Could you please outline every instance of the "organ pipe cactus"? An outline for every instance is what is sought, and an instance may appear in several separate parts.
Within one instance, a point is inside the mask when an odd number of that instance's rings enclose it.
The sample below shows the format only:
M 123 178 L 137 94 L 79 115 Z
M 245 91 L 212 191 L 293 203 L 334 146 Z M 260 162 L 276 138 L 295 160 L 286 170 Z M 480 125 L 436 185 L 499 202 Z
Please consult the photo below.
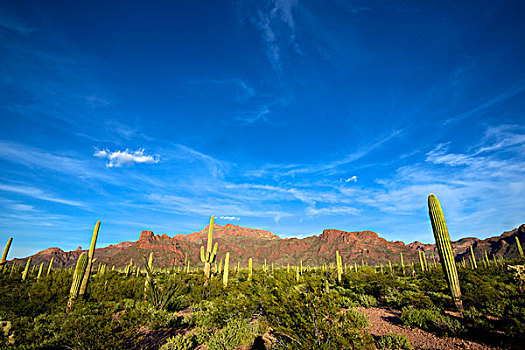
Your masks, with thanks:
M 463 313 L 463 307 L 461 299 L 461 294 L 457 270 L 452 249 L 449 235 L 442 209 L 438 200 L 434 194 L 430 194 L 428 198 L 429 215 L 442 267 L 455 305 L 459 312 Z
M 31 262 L 32 259 L 30 257 L 27 261 L 26 266 L 23 272 L 22 277 L 22 281 L 25 281 L 27 277 L 29 270 L 29 269 Z
M 94 261 L 93 257 L 94 257 L 96 243 L 100 226 L 100 221 L 97 221 L 94 228 L 91 243 L 86 267 L 85 271 L 80 288 L 79 293 L 79 297 L 83 297 L 86 291 L 90 276 L 93 262 Z
M 223 285 L 226 289 L 228 283 L 229 265 L 229 259 L 230 255 L 229 252 L 227 252 L 225 258 L 224 266 L 223 279 Z
M 204 246 L 201 246 L 200 257 L 201 255 L 201 260 L 205 265 L 204 269 L 205 279 L 205 285 L 208 285 L 209 280 L 211 271 L 211 264 L 215 262 L 217 251 L 217 246 L 218 248 L 217 242 L 214 246 L 212 241 L 213 237 L 213 230 L 214 216 L 212 215 L 210 220 L 208 238 L 206 251 L 205 253 Z
M 83 252 L 78 259 L 74 273 L 70 290 L 69 298 L 66 311 L 68 312 L 72 309 L 75 299 L 79 296 L 79 292 L 84 275 L 87 267 L 88 259 L 87 253 Z
M 49 276 L 51 271 L 54 259 L 54 257 L 52 257 L 49 264 L 46 276 Z
M 13 239 L 14 238 L 10 237 L 7 242 L 2 255 L 0 262 L 0 268 L 1 270 L 6 263 L 8 253 Z
M 524 252 L 523 251 L 519 240 L 517 236 L 515 236 L 515 239 L 518 251 L 521 259 L 525 258 Z M 5 255 L 5 252 L 4 253 Z
M 337 252 L 336 250 L 336 255 L 337 273 L 337 277 L 338 283 L 341 283 L 342 277 L 342 261 L 341 257 L 338 250 Z

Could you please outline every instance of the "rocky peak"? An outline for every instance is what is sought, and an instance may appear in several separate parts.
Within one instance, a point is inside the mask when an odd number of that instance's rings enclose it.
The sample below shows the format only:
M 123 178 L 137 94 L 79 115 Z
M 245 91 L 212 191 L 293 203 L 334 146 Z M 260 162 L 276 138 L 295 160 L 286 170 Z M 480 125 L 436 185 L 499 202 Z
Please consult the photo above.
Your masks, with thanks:
M 37 253 L 37 255 L 47 255 L 57 253 L 63 253 L 65 252 L 61 249 L 57 247 L 53 247 L 46 249 Z
M 147 231 L 145 230 L 141 232 L 138 242 L 148 242 L 152 240 L 154 240 L 155 237 L 153 232 L 151 231 Z

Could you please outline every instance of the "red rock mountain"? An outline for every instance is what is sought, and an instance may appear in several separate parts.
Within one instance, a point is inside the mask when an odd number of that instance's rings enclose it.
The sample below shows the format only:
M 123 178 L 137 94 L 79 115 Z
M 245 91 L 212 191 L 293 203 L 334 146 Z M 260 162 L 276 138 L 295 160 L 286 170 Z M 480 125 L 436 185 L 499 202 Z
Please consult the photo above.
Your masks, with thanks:
M 250 256 L 256 266 L 263 264 L 265 259 L 276 266 L 297 265 L 302 261 L 304 265 L 316 266 L 335 262 L 336 249 L 340 252 L 344 263 L 352 264 L 365 262 L 369 265 L 387 264 L 389 260 L 399 262 L 400 253 L 403 253 L 405 262 L 418 261 L 417 249 L 438 255 L 434 244 L 423 244 L 416 241 L 407 245 L 399 241 L 394 242 L 386 240 L 373 231 L 349 232 L 333 229 L 325 229 L 321 235 L 302 238 L 291 238 L 283 239 L 268 231 L 241 227 L 229 224 L 222 226 L 214 224 L 214 242 L 218 243 L 218 261 L 224 258 L 226 252 L 230 252 L 230 264 L 235 266 L 239 260 L 242 267 L 246 266 Z M 128 264 L 131 258 L 139 265 L 143 265 L 150 252 L 154 252 L 155 266 L 183 266 L 186 253 L 192 267 L 200 266 L 200 246 L 206 245 L 208 226 L 200 231 L 185 235 L 179 234 L 172 237 L 165 235 L 156 235 L 151 231 L 142 231 L 137 242 L 125 242 L 96 249 L 97 262 L 119 267 Z M 518 236 L 525 247 L 525 224 L 518 228 L 504 233 L 499 236 L 481 240 L 474 238 L 464 238 L 452 243 L 457 260 L 469 254 L 469 246 L 472 245 L 477 257 L 481 258 L 485 250 L 491 256 L 495 254 L 514 259 L 518 254 L 514 237 Z M 49 260 L 54 256 L 54 266 L 69 267 L 74 265 L 78 257 L 83 251 L 79 247 L 76 251 L 65 252 L 58 248 L 49 248 L 31 256 L 33 265 Z M 19 262 L 28 258 L 14 260 Z

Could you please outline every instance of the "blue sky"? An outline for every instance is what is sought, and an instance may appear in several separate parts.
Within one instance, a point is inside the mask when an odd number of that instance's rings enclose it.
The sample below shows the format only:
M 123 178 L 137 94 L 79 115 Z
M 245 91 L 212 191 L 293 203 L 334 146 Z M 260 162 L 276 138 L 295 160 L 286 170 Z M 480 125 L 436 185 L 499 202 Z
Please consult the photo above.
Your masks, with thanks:
M 525 223 L 525 4 L 521 1 L 422 2 L 418 1 L 210 1 L 122 2 L 21 1 L 2 1 L 0 15 L 0 245 L 14 236 L 10 257 L 24 256 L 54 245 L 66 250 L 88 245 L 95 220 L 102 220 L 98 246 L 136 239 L 142 229 L 173 235 L 202 229 L 214 213 L 219 224 L 229 223 L 269 230 L 283 237 L 302 237 L 321 233 L 323 229 L 372 230 L 390 240 L 433 242 L 426 204 L 428 193 L 435 193 L 442 203 L 452 239 L 472 235 L 485 238 Z

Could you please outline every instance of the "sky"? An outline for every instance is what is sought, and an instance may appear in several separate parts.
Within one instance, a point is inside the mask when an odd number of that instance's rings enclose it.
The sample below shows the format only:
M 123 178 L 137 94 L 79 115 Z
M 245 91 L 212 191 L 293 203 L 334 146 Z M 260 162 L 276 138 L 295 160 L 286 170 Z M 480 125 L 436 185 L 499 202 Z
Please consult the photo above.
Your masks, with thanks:
M 389 240 L 434 242 L 427 209 L 427 195 L 434 192 L 441 202 L 452 240 L 468 236 L 486 238 L 516 228 L 525 220 L 525 1 L 304 1 L 300 0 L 214 1 L 41 1 L 7 0 L 0 3 L 0 245 L 14 236 L 9 258 L 26 256 L 52 246 L 68 250 L 88 246 L 95 221 L 102 220 L 97 246 L 137 240 L 142 229 L 170 235 L 195 232 L 206 226 L 212 214 L 221 226 L 227 223 L 272 231 L 283 238 L 317 235 L 329 227 L 348 231 L 371 230 Z

